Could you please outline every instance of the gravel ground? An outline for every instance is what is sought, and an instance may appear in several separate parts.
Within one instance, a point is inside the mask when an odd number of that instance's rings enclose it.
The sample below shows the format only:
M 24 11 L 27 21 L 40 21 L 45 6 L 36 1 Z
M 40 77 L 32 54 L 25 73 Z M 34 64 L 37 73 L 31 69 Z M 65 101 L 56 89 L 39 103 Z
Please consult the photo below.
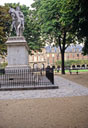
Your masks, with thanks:
M 85 73 L 79 73 L 78 75 L 74 74 L 70 75 L 70 74 L 61 75 L 61 74 L 58 75 L 64 78 L 72 81 L 82 85 L 88 88 L 88 72 Z
M 83 86 L 73 82 L 65 79 L 59 76 L 55 76 L 55 85 L 58 85 L 59 88 L 58 89 L 54 89 L 40 90 L 32 90 L 16 91 L 0 91 L 0 99 L 5 99 L 3 100 L 8 99 L 22 99 L 37 98 L 48 98 L 59 97 L 63 97 L 78 96 L 84 96 L 88 95 L 88 88 L 87 88 Z
M 88 128 L 88 88 L 83 85 L 78 84 L 63 78 L 59 76 L 55 76 L 55 85 L 57 85 L 60 87 L 57 89 L 42 90 L 38 90 L 16 91 L 0 91 L 0 128 Z
M 43 99 L 45 98 L 39 99 L 35 99 L 17 100 L 0 100 L 0 128 L 88 128 L 88 96 L 82 96 L 76 97 L 77 96 L 73 97 L 55 98 L 51 98 Z

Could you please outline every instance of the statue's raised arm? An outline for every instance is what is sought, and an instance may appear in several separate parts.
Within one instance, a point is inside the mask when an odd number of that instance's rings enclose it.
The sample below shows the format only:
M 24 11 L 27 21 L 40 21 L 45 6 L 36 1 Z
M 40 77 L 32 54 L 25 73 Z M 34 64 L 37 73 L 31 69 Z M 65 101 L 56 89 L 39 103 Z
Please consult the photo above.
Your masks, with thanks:
M 16 10 L 12 8 L 10 8 L 9 12 L 12 18 L 12 26 L 11 24 L 12 30 L 14 28 L 16 32 L 17 37 L 18 36 L 22 36 L 24 29 L 24 16 L 20 9 L 19 5 L 17 8 L 16 6 Z

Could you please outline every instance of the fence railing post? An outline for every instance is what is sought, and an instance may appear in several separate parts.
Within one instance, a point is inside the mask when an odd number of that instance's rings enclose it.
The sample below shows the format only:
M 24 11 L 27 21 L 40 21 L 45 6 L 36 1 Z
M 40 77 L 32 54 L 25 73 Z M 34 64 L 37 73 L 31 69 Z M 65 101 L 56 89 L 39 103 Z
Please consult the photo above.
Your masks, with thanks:
M 53 85 L 54 83 L 54 72 L 53 68 L 47 67 L 46 70 L 46 77 L 50 80 Z
M 35 69 L 23 70 L 25 69 L 21 70 L 23 69 L 7 70 L 5 73 L 5 70 L 0 70 L 0 85 L 3 89 L 3 87 L 8 88 L 6 87 L 11 88 L 20 88 L 21 86 L 23 87 L 27 87 L 36 86 L 36 87 L 41 85 L 42 88 L 42 85 L 46 85 L 47 88 L 47 85 L 51 85 L 51 83 L 54 84 L 54 73 L 53 68 L 47 68 L 46 70 L 42 69 L 44 70 L 40 69 Z M 45 77 L 45 73 L 46 71 L 46 75 Z

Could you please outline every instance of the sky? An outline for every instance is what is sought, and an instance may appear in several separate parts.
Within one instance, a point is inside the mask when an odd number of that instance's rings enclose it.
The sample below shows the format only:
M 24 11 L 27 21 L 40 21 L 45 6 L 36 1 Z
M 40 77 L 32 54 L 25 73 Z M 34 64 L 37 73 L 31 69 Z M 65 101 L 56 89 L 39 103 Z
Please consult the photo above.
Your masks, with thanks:
M 30 6 L 33 2 L 33 0 L 0 0 L 0 5 L 4 5 L 4 3 L 20 3 L 21 5 L 25 4 L 25 5 L 30 7 Z

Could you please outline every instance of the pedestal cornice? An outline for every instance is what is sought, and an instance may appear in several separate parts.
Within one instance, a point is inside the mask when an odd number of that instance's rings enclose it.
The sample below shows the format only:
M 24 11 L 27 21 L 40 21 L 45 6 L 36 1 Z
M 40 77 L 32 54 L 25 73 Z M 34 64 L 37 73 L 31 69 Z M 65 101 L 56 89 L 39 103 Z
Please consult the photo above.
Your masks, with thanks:
M 9 45 L 13 46 L 12 45 L 18 46 L 22 45 L 20 46 L 25 46 L 29 52 L 29 48 L 27 43 L 24 37 L 22 36 L 15 36 L 13 37 L 9 37 L 7 41 L 6 40 L 6 45 L 11 46 Z

